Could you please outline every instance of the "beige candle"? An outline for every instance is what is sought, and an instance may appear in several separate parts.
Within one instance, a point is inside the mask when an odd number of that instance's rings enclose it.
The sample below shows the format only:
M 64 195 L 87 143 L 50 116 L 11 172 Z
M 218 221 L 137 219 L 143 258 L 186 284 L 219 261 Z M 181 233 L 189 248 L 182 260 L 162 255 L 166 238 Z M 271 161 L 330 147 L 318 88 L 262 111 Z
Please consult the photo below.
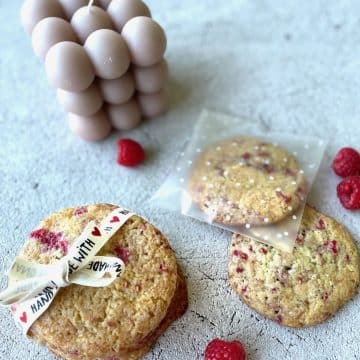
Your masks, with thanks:
M 32 46 L 35 54 L 43 60 L 45 60 L 46 55 L 50 48 L 54 45 L 60 42 L 64 41 L 68 41 L 77 42 L 78 40 L 69 22 L 63 19 L 54 17 L 50 17 L 43 19 L 37 24 L 33 30 L 32 35 Z
M 94 80 L 95 76 L 94 70 L 90 60 L 83 47 L 83 46 L 73 42 L 60 42 L 52 47 L 48 52 L 46 56 L 45 63 L 46 71 L 49 81 L 54 87 L 69 91 L 82 91 L 88 88 Z
M 117 30 L 121 32 L 125 24 L 131 19 L 135 17 L 141 16 L 152 17 L 149 8 L 140 0 L 113 0 L 108 7 L 107 11 L 111 17 L 114 24 Z
M 60 89 L 57 90 L 57 94 L 58 100 L 65 110 L 72 113 L 83 116 L 89 116 L 94 114 L 98 112 L 101 108 L 103 104 L 103 98 L 98 86 L 93 83 L 89 88 L 81 92 L 71 92 Z
M 135 91 L 135 86 L 133 77 L 131 73 L 127 72 L 126 74 L 121 77 L 117 79 L 112 80 L 98 79 L 98 83 L 103 97 L 105 102 L 112 104 L 122 104 L 129 101 L 133 95 Z
M 76 11 L 80 8 L 88 5 L 89 1 L 90 0 L 58 0 L 62 7 L 69 21 L 72 17 Z M 94 5 L 96 5 L 99 3 L 96 1 L 94 1 Z
M 106 109 L 111 122 L 114 128 L 121 130 L 128 130 L 132 129 L 138 125 L 141 121 L 141 113 L 138 105 L 134 99 L 129 100 L 131 101 L 121 105 L 107 105 Z
M 166 36 L 161 26 L 152 19 L 150 11 L 142 0 L 25 0 L 21 10 L 21 20 L 26 30 L 32 34 L 32 44 L 35 54 L 44 61 L 48 80 L 57 90 L 58 101 L 69 114 L 69 128 L 84 140 L 95 141 L 103 139 L 110 133 L 112 126 L 120 130 L 128 130 L 137 126 L 143 117 L 153 117 L 161 114 L 167 110 L 167 102 L 164 90 L 168 73 L 167 64 L 163 57 L 166 49 Z
M 160 115 L 167 111 L 167 99 L 165 91 L 161 90 L 160 92 L 153 94 L 138 94 L 137 99 L 143 116 L 149 118 L 155 117 Z
M 77 115 L 70 113 L 68 117 L 68 122 L 70 130 L 81 138 L 88 141 L 98 141 L 103 139 L 109 135 L 112 129 L 112 127 L 106 114 L 102 109 L 99 112 L 91 116 L 87 117 Z
M 26 0 L 23 4 L 21 8 L 21 22 L 26 31 L 30 34 L 39 21 L 45 18 L 50 17 L 56 17 L 65 18 L 66 16 L 61 6 L 57 0 Z
M 75 12 L 71 20 L 71 23 L 73 27 L 75 32 L 82 43 L 84 43 L 90 34 L 97 30 L 102 29 L 114 29 L 111 19 L 109 15 L 106 11 L 99 7 L 95 6 L 86 6 L 82 7 Z
M 89 36 L 85 43 L 84 47 L 94 66 L 96 75 L 104 79 L 116 79 L 122 76 L 128 70 L 130 63 L 130 55 L 126 43 L 120 34 L 115 31 L 107 29 L 102 29 L 94 32 Z
M 132 62 L 136 65 L 145 67 L 154 65 L 159 62 L 160 62 L 166 49 L 166 37 L 164 32 L 160 25 L 150 18 L 142 16 L 131 19 L 127 22 L 122 31 L 122 35 L 127 43 L 130 51 Z
M 137 90 L 143 93 L 156 93 L 160 91 L 165 85 L 168 75 L 168 68 L 166 60 L 162 60 L 161 62 L 157 64 L 150 67 L 138 67 L 134 66 L 133 71 L 136 87 Z

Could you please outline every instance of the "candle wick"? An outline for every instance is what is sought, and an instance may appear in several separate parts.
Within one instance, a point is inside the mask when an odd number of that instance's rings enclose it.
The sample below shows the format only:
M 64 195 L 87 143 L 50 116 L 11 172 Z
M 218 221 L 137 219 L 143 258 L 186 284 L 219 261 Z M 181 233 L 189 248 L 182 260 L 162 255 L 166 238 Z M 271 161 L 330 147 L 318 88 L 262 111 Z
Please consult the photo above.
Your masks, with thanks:
M 91 9 L 94 3 L 94 0 L 89 0 L 88 8 L 88 12 L 91 13 Z

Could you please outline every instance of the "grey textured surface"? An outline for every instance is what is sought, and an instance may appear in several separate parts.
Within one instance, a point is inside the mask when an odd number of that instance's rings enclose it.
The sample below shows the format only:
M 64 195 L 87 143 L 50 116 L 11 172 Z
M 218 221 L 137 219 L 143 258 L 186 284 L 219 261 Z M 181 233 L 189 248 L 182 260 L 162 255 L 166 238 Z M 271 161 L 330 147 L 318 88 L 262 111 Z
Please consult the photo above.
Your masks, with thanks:
M 220 337 L 242 340 L 249 354 L 249 360 L 360 359 L 360 317 L 358 296 L 329 321 L 317 327 L 301 330 L 282 328 L 249 310 L 231 290 L 227 280 L 227 248 L 231 234 L 173 213 L 160 210 L 147 201 L 173 168 L 176 157 L 183 146 L 202 107 L 206 106 L 261 121 L 267 129 L 319 135 L 330 140 L 322 174 L 317 180 L 311 196 L 311 203 L 345 224 L 358 242 L 360 238 L 360 214 L 348 212 L 341 208 L 335 196 L 335 187 L 338 180 L 329 169 L 331 159 L 338 148 L 345 144 L 359 147 L 360 137 L 359 123 L 360 53 L 360 3 L 355 0 L 333 1 L 321 0 L 314 2 L 255 0 L 250 1 L 230 0 L 223 2 L 212 0 L 148 1 L 155 17 L 166 29 L 169 39 L 168 59 L 171 65 L 172 79 L 170 85 L 172 109 L 165 117 L 147 123 L 126 135 L 142 141 L 151 155 L 145 165 L 135 170 L 122 169 L 115 164 L 117 133 L 101 144 L 87 144 L 75 138 L 66 127 L 63 114 L 56 102 L 54 91 L 48 86 L 43 67 L 33 56 L 29 39 L 23 32 L 18 22 L 19 0 L 8 1 L 0 0 L 0 192 L 0 273 L 6 270 L 29 232 L 43 216 L 61 208 L 73 205 L 98 202 L 118 203 L 133 209 L 154 223 L 168 236 L 187 275 L 190 297 L 190 311 L 160 339 L 146 359 L 201 359 L 203 350 L 210 339 Z M 0 359 L 53 359 L 47 350 L 25 339 L 16 328 L 10 316 L 4 309 L 0 309 Z M 2 274 L 0 286 L 7 284 Z

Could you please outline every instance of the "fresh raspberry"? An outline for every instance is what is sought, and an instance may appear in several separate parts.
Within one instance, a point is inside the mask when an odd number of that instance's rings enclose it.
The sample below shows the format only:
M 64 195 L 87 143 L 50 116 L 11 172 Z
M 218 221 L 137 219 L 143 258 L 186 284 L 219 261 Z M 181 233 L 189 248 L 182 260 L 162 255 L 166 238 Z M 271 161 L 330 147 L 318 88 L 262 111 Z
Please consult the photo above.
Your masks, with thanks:
M 342 204 L 346 209 L 353 210 L 360 209 L 360 176 L 354 176 L 346 179 L 339 183 L 337 187 L 337 195 L 340 200 Z
M 243 346 L 240 342 L 236 341 L 229 342 L 218 339 L 213 339 L 208 345 L 205 351 L 205 360 L 246 360 L 246 353 Z
M 117 161 L 119 165 L 130 167 L 134 167 L 142 163 L 145 159 L 145 154 L 144 150 L 140 144 L 130 139 L 120 139 L 118 143 L 118 156 Z
M 346 177 L 360 175 L 360 154 L 356 150 L 352 148 L 347 147 L 340 150 L 337 154 L 333 162 L 332 166 L 334 171 L 338 176 L 342 177 Z

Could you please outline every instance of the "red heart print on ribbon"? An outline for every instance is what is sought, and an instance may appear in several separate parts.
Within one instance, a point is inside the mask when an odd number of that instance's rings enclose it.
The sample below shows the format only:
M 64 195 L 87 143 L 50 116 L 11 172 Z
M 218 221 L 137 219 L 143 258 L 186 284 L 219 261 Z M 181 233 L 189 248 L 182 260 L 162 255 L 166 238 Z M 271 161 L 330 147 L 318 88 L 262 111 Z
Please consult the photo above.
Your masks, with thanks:
M 97 228 L 99 227 L 95 227 L 93 231 L 92 230 L 92 235 L 95 236 L 101 236 L 101 233 L 99 229 Z
M 110 222 L 113 223 L 121 221 L 120 220 L 118 216 L 114 216 Z
M 27 323 L 27 316 L 26 312 L 23 312 L 22 316 L 20 317 L 20 321 L 24 323 Z

